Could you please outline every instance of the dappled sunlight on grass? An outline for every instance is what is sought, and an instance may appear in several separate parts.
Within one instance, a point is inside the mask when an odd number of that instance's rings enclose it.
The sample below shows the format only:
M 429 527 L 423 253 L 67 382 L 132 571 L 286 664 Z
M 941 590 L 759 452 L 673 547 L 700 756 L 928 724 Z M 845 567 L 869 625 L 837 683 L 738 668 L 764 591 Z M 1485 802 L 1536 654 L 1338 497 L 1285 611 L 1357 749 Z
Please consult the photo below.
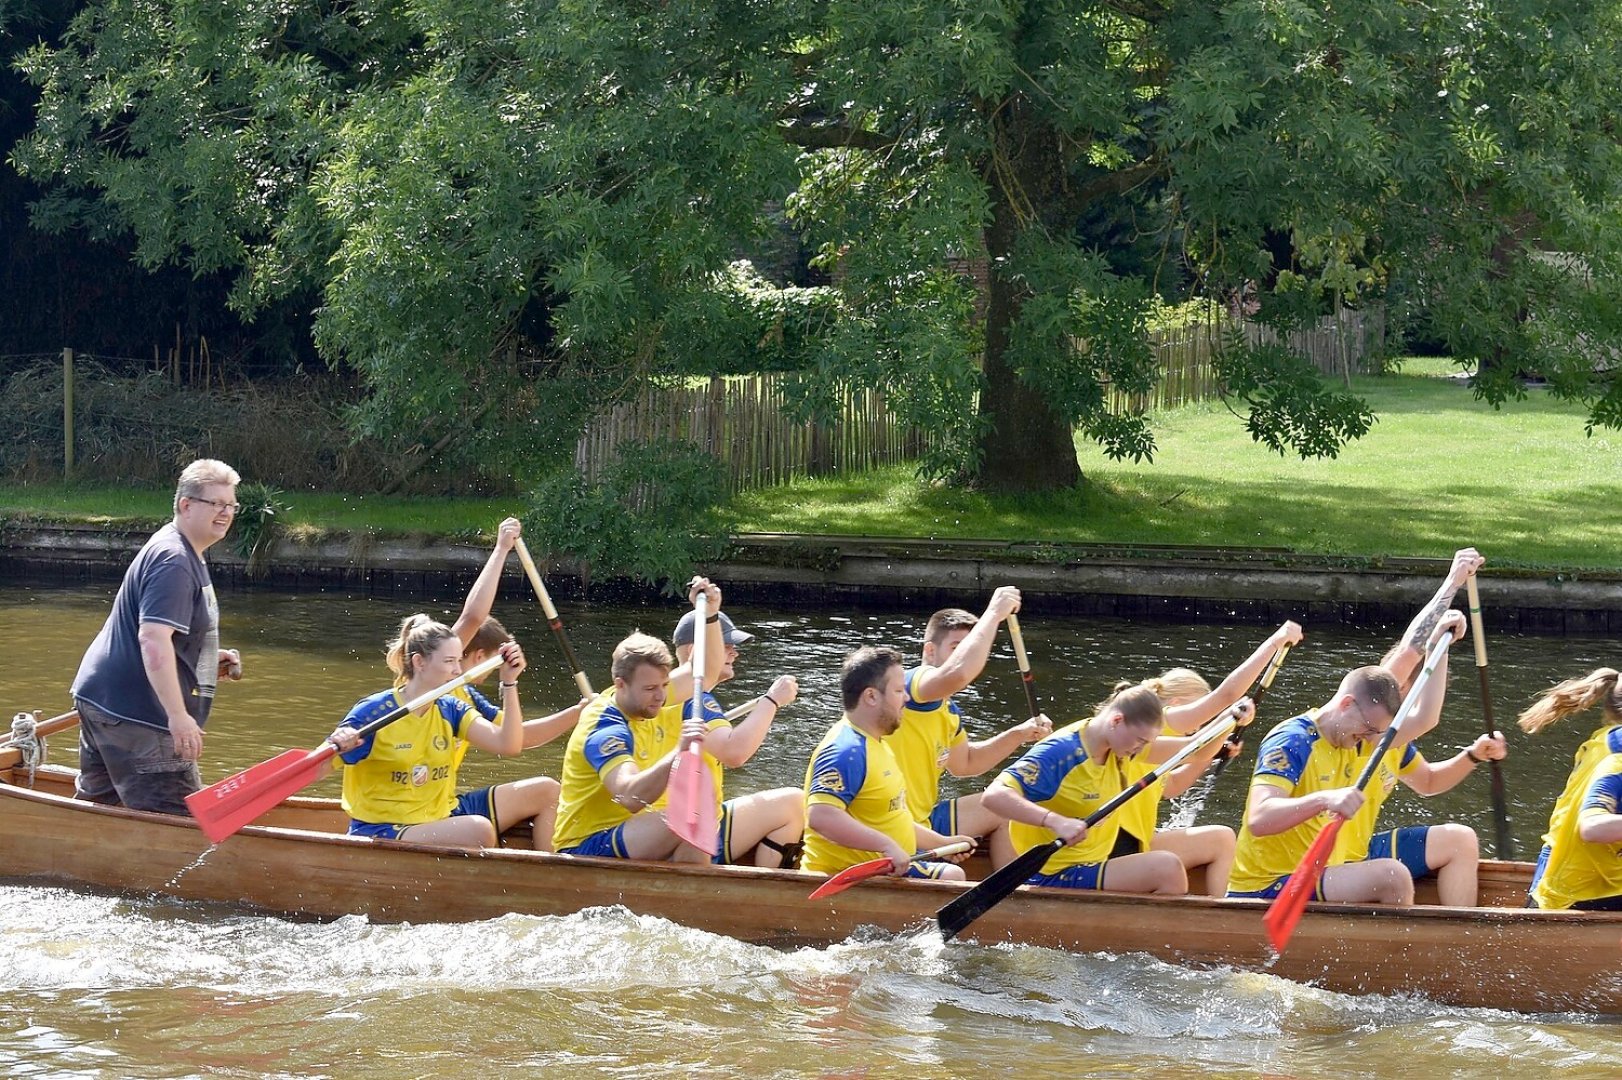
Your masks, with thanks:
M 1464 543 L 1475 543 L 1501 563 L 1622 567 L 1614 540 L 1622 521 L 1622 434 L 1605 431 L 1586 437 L 1584 410 L 1533 390 L 1529 400 L 1494 411 L 1460 381 L 1427 375 L 1403 374 L 1353 380 L 1380 418 L 1371 433 L 1333 459 L 1308 460 L 1278 455 L 1251 440 L 1241 421 L 1218 401 L 1168 411 L 1153 418 L 1158 448 L 1154 465 L 1110 461 L 1093 443 L 1077 444 L 1085 479 L 1081 489 L 1040 496 L 997 495 L 921 484 L 902 466 L 859 476 L 797 483 L 741 496 L 734 502 L 742 529 L 952 538 L 1276 547 L 1323 554 L 1445 556 Z

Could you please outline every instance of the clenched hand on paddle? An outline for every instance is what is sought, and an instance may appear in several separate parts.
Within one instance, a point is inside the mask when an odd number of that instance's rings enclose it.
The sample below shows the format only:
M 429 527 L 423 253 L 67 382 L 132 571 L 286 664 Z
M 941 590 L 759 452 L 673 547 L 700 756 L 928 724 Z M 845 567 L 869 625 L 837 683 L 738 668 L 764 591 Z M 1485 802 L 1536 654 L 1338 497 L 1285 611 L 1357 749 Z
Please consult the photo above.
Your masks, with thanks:
M 216 845 L 324 775 L 326 763 L 339 751 L 331 737 L 320 746 L 308 751 L 293 749 L 186 796 L 187 806 L 209 840 Z M 462 672 L 454 679 L 415 698 L 355 731 L 362 738 L 405 716 L 423 708 L 467 682 L 476 680 L 507 663 L 504 653 L 510 646 L 503 646 L 503 651 Z

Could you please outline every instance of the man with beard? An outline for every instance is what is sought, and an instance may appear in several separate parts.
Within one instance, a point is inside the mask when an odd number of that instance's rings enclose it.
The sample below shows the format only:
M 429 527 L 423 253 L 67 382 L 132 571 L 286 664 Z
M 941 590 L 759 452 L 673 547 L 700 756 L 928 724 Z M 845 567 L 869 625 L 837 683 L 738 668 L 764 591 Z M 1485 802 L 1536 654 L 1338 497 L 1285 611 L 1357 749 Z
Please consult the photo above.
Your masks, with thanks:
M 885 739 L 898 730 L 906 697 L 902 655 L 892 648 L 866 646 L 853 651 L 845 660 L 841 672 L 842 717 L 830 730 L 813 753 L 806 775 L 807 828 L 802 868 L 827 875 L 878 857 L 889 857 L 894 875 L 963 881 L 963 870 L 946 862 L 912 862 L 919 851 L 972 838 L 942 835 L 914 821 L 909 811 L 902 773 Z

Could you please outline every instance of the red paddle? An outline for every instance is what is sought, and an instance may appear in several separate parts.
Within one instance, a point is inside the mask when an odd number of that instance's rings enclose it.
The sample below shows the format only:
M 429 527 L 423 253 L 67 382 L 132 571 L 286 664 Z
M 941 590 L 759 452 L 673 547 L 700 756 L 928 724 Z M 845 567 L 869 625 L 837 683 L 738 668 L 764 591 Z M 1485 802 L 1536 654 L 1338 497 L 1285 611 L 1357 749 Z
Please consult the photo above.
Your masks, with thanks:
M 809 899 L 817 899 L 835 895 L 865 880 L 892 873 L 893 863 L 888 857 L 881 857 L 848 867 L 829 878 L 809 895 Z M 914 855 L 910 862 L 930 861 L 970 851 L 973 845 L 960 841 Z
M 337 747 L 329 741 L 310 751 L 292 749 L 186 796 L 186 805 L 209 840 L 216 845 L 324 775 L 326 763 L 337 753 Z M 501 666 L 505 659 L 499 652 L 462 673 L 458 677 L 406 703 L 357 730 L 364 737 L 447 694 L 468 681 L 475 680 Z
M 1337 834 L 1347 819 L 1335 813 L 1312 843 L 1265 914 L 1264 921 L 1272 948 L 1281 953 L 1285 949 L 1317 885 L 1332 851 Z M 1450 631 L 1445 633 L 1427 658 L 1426 664 L 1356 780 L 1355 787 L 1360 791 L 1367 785 L 1404 722 L 1415 706 L 1436 665 L 1452 643 L 1455 635 Z
M 717 853 L 719 825 L 716 793 L 712 774 L 705 764 L 702 744 L 699 740 L 677 756 L 670 775 L 667 821 L 671 831 L 685 842 L 713 857 Z M 707 637 L 708 598 L 701 590 L 695 602 L 695 633 L 692 655 L 693 679 L 692 716 L 704 717 L 703 692 Z

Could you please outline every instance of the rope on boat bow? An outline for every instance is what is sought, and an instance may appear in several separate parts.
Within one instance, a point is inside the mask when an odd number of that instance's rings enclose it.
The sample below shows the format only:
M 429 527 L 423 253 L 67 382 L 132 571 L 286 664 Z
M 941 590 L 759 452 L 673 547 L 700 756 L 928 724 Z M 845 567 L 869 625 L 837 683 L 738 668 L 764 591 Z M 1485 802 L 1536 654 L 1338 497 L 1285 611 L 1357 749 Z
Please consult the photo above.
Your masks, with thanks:
M 33 787 L 37 768 L 46 761 L 47 749 L 45 739 L 37 734 L 38 718 L 36 713 L 20 712 L 15 714 L 11 724 L 11 733 L 7 745 L 20 753 L 23 765 L 28 769 L 29 786 Z

